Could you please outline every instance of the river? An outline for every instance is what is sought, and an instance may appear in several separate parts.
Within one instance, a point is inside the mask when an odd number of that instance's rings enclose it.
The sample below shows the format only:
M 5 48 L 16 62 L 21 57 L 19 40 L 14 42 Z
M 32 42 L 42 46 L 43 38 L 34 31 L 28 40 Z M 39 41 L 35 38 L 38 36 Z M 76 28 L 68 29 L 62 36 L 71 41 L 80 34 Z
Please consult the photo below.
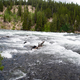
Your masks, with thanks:
M 10 30 L 0 30 L 0 55 L 4 57 L 2 63 L 2 64 L 4 67 L 3 71 L 0 71 L 0 80 L 80 80 L 80 34 L 70 33 L 59 33 L 45 32 L 27 31 L 20 31 L 14 30 L 16 31 Z M 42 42 L 43 40 L 44 42 L 43 46 L 38 48 L 39 49 L 32 49 L 31 51 L 32 46 L 38 46 L 38 44 Z M 26 42 L 25 44 L 23 43 Z

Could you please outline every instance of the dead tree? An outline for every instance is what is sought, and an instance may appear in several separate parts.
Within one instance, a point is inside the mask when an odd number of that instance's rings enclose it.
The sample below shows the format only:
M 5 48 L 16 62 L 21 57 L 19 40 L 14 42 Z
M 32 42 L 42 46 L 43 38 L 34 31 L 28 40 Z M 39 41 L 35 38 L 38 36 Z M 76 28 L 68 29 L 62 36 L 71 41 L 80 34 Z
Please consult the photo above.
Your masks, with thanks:
M 42 47 L 42 46 L 44 42 L 44 40 L 42 43 L 38 44 L 38 47 Z
M 41 43 L 37 45 L 39 46 L 32 46 L 31 50 L 34 49 L 38 49 L 39 47 L 43 47 L 42 46 L 44 42 L 44 41 Z

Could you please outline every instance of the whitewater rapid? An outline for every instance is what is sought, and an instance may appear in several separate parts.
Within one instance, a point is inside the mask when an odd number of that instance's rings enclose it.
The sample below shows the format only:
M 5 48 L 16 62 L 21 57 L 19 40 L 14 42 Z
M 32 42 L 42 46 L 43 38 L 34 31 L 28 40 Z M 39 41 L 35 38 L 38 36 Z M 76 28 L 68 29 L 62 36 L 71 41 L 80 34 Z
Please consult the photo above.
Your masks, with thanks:
M 28 31 L 19 31 L 15 30 L 17 31 L 9 30 L 0 30 L 0 53 L 2 57 L 3 55 L 3 57 L 8 59 L 12 59 L 14 55 L 22 54 L 20 55 L 29 54 L 48 54 L 55 55 L 53 56 L 57 59 L 54 61 L 50 59 L 48 63 L 61 63 L 65 64 L 70 63 L 77 65 L 80 65 L 80 34 L 70 33 L 61 33 L 55 32 L 57 33 L 51 32 L 44 32 Z M 37 45 L 43 41 L 45 41 L 43 45 L 43 46 L 38 49 L 32 49 L 31 51 L 31 47 L 35 45 L 35 46 L 39 46 Z M 10 80 L 17 80 L 17 78 L 10 78 Z M 20 72 L 22 74 L 22 72 L 18 70 L 18 72 Z M 24 76 L 26 75 L 24 74 L 22 75 Z M 25 40 L 26 42 L 24 45 Z
M 35 54 L 33 53 L 37 54 L 41 52 L 44 54 L 53 54 L 58 57 L 63 57 L 64 59 L 64 57 L 73 62 L 74 63 L 80 64 L 80 53 L 79 55 L 80 51 L 80 37 L 79 33 L 78 35 L 71 33 L 57 33 L 45 32 L 41 32 L 25 31 L 12 31 L 12 30 L 10 31 L 0 30 L 0 44 L 1 48 L 3 48 L 5 49 L 2 49 L 1 54 L 4 57 L 8 58 L 12 58 L 13 54 L 17 54 L 18 53 L 23 54 L 30 53 Z M 45 41 L 45 42 L 41 48 L 37 50 L 31 50 L 31 46 L 37 45 L 43 41 Z M 6 36 L 9 36 L 9 38 L 7 37 L 6 39 Z M 23 43 L 26 41 L 26 44 Z

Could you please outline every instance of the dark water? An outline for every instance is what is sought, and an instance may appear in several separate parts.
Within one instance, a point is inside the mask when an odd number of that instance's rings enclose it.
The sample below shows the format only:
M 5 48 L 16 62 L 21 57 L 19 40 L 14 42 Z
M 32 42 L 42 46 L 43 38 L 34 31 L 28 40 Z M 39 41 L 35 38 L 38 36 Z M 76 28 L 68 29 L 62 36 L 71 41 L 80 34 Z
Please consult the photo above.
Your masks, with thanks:
M 4 70 L 2 71 L 0 71 L 0 80 L 80 80 L 80 54 L 79 56 L 80 50 L 80 36 L 79 34 L 67 33 L 54 33 L 38 32 L 20 31 L 15 31 L 1 30 L 0 33 L 0 52 L 3 57 L 4 55 L 4 58 L 2 62 L 3 67 L 4 65 Z M 39 47 L 41 48 L 34 50 L 36 49 L 31 50 L 31 46 L 38 45 L 38 43 L 41 43 L 42 41 L 46 41 L 45 42 L 42 47 Z M 23 43 L 26 41 L 26 44 Z

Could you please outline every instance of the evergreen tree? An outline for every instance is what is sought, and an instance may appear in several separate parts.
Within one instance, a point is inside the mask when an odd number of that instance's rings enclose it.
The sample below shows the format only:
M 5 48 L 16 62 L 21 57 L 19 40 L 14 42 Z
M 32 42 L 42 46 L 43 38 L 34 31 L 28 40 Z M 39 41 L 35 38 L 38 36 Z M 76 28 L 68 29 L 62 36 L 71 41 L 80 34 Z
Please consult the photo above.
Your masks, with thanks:
M 45 11 L 46 17 L 49 18 L 52 16 L 52 13 L 50 8 L 47 8 Z
M 10 6 L 8 4 L 7 10 L 10 15 Z
M 12 0 L 10 3 L 10 10 L 11 10 L 13 5 Z
M 2 0 L 0 2 L 0 11 L 3 12 L 3 5 Z
M 26 30 L 28 29 L 28 13 L 25 7 L 24 8 L 24 17 L 23 24 L 23 28 L 21 29 Z
M 45 14 L 43 12 L 39 11 L 37 14 L 37 18 L 35 30 L 42 31 L 44 30 L 44 25 L 45 25 L 47 21 L 45 20 L 47 20 Z
M 56 22 L 58 22 L 58 18 L 56 14 L 53 14 L 53 20 L 51 24 L 50 31 L 52 32 L 57 31 L 57 27 L 58 23 Z
M 31 28 L 32 22 L 31 17 L 32 16 L 28 14 L 28 23 L 27 21 L 28 25 L 27 31 L 28 30 L 32 29 Z
M 77 17 L 75 19 L 76 23 L 75 21 L 75 29 L 78 31 L 80 31 L 80 20 L 78 14 Z
M 15 15 L 15 8 L 14 6 L 13 12 Z
M 12 0 L 0 0 L 0 11 L 3 11 L 3 7 L 1 5 L 3 2 L 4 6 L 7 6 L 7 10 L 9 14 L 11 14 L 11 10 L 10 12 L 11 8 L 12 10 L 13 2 L 15 2 L 14 4 L 17 5 L 18 5 L 18 16 L 21 17 L 21 21 L 23 21 L 23 29 L 28 30 L 30 30 L 31 26 L 35 23 L 36 25 L 35 30 L 44 31 L 42 30 L 49 31 L 67 31 L 80 30 L 80 17 L 79 19 L 80 13 L 80 6 L 77 4 L 71 3 L 71 4 L 69 3 L 65 4 L 67 3 L 58 2 L 60 3 L 53 1 L 55 0 L 46 0 L 48 1 L 44 0 L 28 0 L 28 2 L 25 1 L 27 0 L 14 0 L 16 1 Z M 24 13 L 22 13 L 22 5 L 24 4 L 33 5 L 31 6 L 37 8 L 35 9 L 35 13 L 32 13 L 31 14 L 28 10 L 28 6 L 26 5 Z M 51 18 L 53 14 L 53 21 L 51 23 L 47 21 L 48 18 L 49 20 L 50 16 Z M 4 22 L 6 21 L 5 16 L 4 14 Z M 10 22 L 10 18 L 8 15 L 8 19 Z M 48 28 L 48 29 L 45 28 L 49 27 Z M 33 14 L 34 14 L 34 18 L 33 15 Z M 14 12 L 15 14 L 15 11 Z
M 4 22 L 6 22 L 6 18 L 4 13 Z
M 36 24 L 37 18 L 37 9 L 38 5 L 37 5 L 34 15 L 34 21 Z
M 50 32 L 51 23 L 49 22 L 47 22 L 44 26 L 44 31 L 49 32 Z
M 11 17 L 9 15 L 9 22 L 11 22 Z
M 20 4 L 18 7 L 18 16 L 21 16 L 22 12 L 22 9 Z

